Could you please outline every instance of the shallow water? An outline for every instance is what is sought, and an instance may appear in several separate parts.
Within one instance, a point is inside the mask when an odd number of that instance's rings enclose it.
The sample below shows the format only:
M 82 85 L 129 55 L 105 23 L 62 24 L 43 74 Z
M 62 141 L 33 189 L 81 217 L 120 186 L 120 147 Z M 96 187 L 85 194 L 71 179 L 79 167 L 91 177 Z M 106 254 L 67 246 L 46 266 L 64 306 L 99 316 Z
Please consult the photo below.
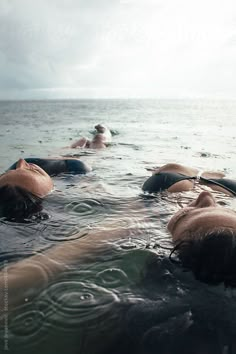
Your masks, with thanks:
M 155 353 L 158 345 L 161 353 L 166 353 L 162 347 L 175 338 L 181 338 L 186 329 L 191 328 L 189 338 L 184 350 L 189 354 L 197 338 L 200 348 L 198 352 L 202 354 L 207 345 L 211 348 L 205 353 L 224 353 L 235 352 L 235 291 L 224 290 L 222 286 L 209 287 L 194 280 L 191 274 L 170 263 L 168 257 L 172 244 L 166 229 L 166 225 L 171 215 L 195 196 L 197 192 L 169 195 L 165 193 L 154 198 L 148 198 L 141 194 L 142 182 L 151 174 L 146 169 L 169 162 L 178 162 L 202 169 L 224 170 L 228 177 L 236 177 L 236 133 L 235 129 L 236 101 L 100 100 L 68 100 L 64 101 L 0 102 L 0 167 L 2 172 L 20 157 L 42 157 L 81 154 L 81 158 L 93 167 L 93 171 L 85 176 L 62 175 L 54 178 L 55 190 L 45 199 L 43 206 L 46 217 L 41 220 L 37 219 L 25 224 L 2 221 L 0 225 L 0 260 L 2 265 L 27 257 L 37 251 L 42 251 L 60 243 L 81 237 L 86 239 L 86 230 L 94 228 L 104 229 L 108 222 L 118 228 L 132 228 L 127 238 L 113 238 L 112 232 L 103 249 L 94 251 L 94 244 L 90 253 L 71 266 L 35 298 L 17 309 L 8 318 L 7 340 L 10 353 L 57 353 L 62 354 Z M 94 125 L 100 122 L 108 125 L 115 133 L 111 147 L 101 151 L 72 150 L 65 147 L 82 135 L 90 136 Z M 214 193 L 221 203 L 236 209 L 234 199 Z M 4 349 L 4 338 L 7 328 L 1 328 L 0 354 Z M 212 349 L 212 342 L 216 343 L 217 348 Z

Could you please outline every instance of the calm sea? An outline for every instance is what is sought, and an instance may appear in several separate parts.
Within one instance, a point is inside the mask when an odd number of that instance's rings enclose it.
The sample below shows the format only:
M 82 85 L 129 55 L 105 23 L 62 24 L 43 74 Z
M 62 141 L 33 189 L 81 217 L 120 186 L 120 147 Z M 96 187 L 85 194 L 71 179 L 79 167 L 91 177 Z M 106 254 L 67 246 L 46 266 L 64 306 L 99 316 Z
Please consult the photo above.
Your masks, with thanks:
M 5 264 L 24 258 L 36 251 L 41 251 L 80 236 L 87 227 L 103 228 L 108 221 L 121 228 L 132 225 L 132 231 L 127 239 L 112 240 L 112 234 L 103 253 L 90 256 L 85 262 L 78 260 L 78 265 L 71 268 L 37 295 L 33 302 L 28 302 L 11 314 L 5 327 L 0 330 L 0 353 L 4 353 L 4 341 L 8 343 L 10 353 L 51 354 L 140 354 L 167 353 L 166 349 L 156 351 L 157 346 L 165 348 L 170 339 L 180 337 L 190 327 L 185 344 L 187 354 L 222 353 L 216 348 L 224 347 L 224 353 L 236 353 L 236 304 L 234 291 L 225 291 L 222 286 L 209 287 L 194 280 L 191 274 L 170 263 L 168 257 L 172 244 L 165 226 L 172 214 L 196 195 L 192 192 L 175 195 L 164 194 L 153 198 L 145 198 L 141 192 L 141 186 L 150 173 L 147 169 L 170 162 L 177 162 L 201 169 L 222 170 L 230 177 L 236 178 L 236 101 L 200 100 L 57 100 L 53 101 L 0 101 L 0 172 L 4 172 L 12 163 L 21 157 L 54 157 L 77 154 L 94 169 L 86 176 L 61 175 L 54 178 L 55 190 L 44 200 L 44 213 L 50 217 L 44 220 L 35 220 L 28 224 L 13 223 L 2 220 L 0 224 L 0 261 Z M 73 150 L 67 147 L 80 136 L 91 137 L 96 123 L 103 123 L 113 131 L 113 143 L 108 149 L 99 151 Z M 236 209 L 236 202 L 231 198 L 215 194 L 221 203 Z M 190 351 L 196 342 L 200 343 L 198 352 Z M 216 342 L 214 351 L 211 344 Z

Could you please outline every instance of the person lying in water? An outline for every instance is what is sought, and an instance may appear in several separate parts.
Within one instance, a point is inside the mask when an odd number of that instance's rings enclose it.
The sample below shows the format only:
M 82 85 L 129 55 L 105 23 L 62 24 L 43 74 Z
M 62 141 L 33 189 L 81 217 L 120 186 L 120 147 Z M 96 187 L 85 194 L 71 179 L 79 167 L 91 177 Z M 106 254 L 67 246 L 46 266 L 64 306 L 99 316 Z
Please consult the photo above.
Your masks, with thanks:
M 53 188 L 53 182 L 50 176 L 56 175 L 63 172 L 78 173 L 85 173 L 91 171 L 90 167 L 78 159 L 63 159 L 65 158 L 52 159 L 26 158 L 28 159 L 19 159 L 19 161 L 15 163 L 4 173 L 0 177 L 0 216 L 12 220 L 19 220 L 27 218 L 41 210 L 41 206 L 42 198 L 51 192 Z
M 153 193 L 161 192 L 166 190 L 173 193 L 192 190 L 197 182 L 201 185 L 207 186 L 216 191 L 222 192 L 228 195 L 232 196 L 236 196 L 236 181 L 231 179 L 225 178 L 225 174 L 221 172 L 216 172 L 202 171 L 202 172 L 197 169 L 173 163 L 169 163 L 159 168 L 153 170 L 153 175 L 146 180 L 143 185 L 142 188 L 144 192 Z
M 182 265 L 186 268 L 192 270 L 196 278 L 201 281 L 211 284 L 218 284 L 222 282 L 225 286 L 236 287 L 236 212 L 232 210 L 218 206 L 212 194 L 206 190 L 200 193 L 197 199 L 192 202 L 186 207 L 177 212 L 170 220 L 167 227 L 172 236 L 173 241 L 175 246 L 171 253 L 170 257 L 176 252 Z
M 174 247 L 171 253 L 170 257 L 174 262 L 173 253 L 177 253 L 179 260 L 185 269 L 191 270 L 198 280 L 211 284 L 215 284 L 223 283 L 227 286 L 232 287 L 236 287 L 236 213 L 230 209 L 218 206 L 214 198 L 211 193 L 207 191 L 203 191 L 189 206 L 184 208 L 173 215 L 169 222 L 167 227 L 172 237 Z M 129 235 L 135 235 L 135 230 L 131 227 L 120 227 L 120 225 L 106 224 L 100 229 L 90 229 L 83 235 L 78 235 L 77 239 L 61 243 L 42 253 L 40 253 L 11 265 L 7 268 L 9 297 L 9 310 L 22 303 L 26 297 L 30 301 L 43 289 L 48 286 L 50 282 L 55 281 L 70 266 L 78 266 L 78 262 L 82 262 L 92 255 L 93 260 L 96 256 L 97 251 L 104 252 L 109 246 L 108 241 L 113 241 L 118 239 L 132 237 Z M 4 284 L 4 268 L 0 274 L 0 289 Z M 0 306 L 2 306 L 3 297 L 0 300 Z
M 95 126 L 96 132 L 91 142 L 88 138 L 84 137 L 80 138 L 78 141 L 74 142 L 71 146 L 71 148 L 85 148 L 100 149 L 105 148 L 110 144 L 112 140 L 112 136 L 110 130 L 105 126 L 101 124 L 99 124 Z
M 27 163 L 25 160 L 21 159 L 16 163 L 16 169 L 7 171 L 0 176 L 0 213 L 1 217 L 5 217 L 12 220 L 18 220 L 26 218 L 41 210 L 41 199 L 51 192 L 53 188 L 53 182 L 50 176 L 41 168 L 37 165 Z

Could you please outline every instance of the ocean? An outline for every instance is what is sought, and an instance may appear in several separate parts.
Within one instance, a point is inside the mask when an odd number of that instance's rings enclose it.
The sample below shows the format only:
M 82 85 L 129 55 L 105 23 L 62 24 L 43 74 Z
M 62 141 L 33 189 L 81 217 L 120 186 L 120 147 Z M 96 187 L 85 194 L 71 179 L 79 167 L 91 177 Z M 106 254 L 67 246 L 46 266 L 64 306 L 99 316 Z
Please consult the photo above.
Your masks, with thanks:
M 34 157 L 78 156 L 94 169 L 86 175 L 61 175 L 53 178 L 55 190 L 44 200 L 43 211 L 47 217 L 24 224 L 0 220 L 0 261 L 2 266 L 80 237 L 86 237 L 86 229 L 105 230 L 109 223 L 116 229 L 125 229 L 132 226 L 128 238 L 108 238 L 102 251 L 93 253 L 94 245 L 86 257 L 80 256 L 77 264 L 72 266 L 37 294 L 32 301 L 27 301 L 11 313 L 0 330 L 0 354 L 8 347 L 8 352 L 20 354 L 129 354 L 167 354 L 166 345 L 178 337 L 181 353 L 203 354 L 203 346 L 207 353 L 224 353 L 218 348 L 223 347 L 225 353 L 236 353 L 236 318 L 234 314 L 236 307 L 234 290 L 225 290 L 222 285 L 211 287 L 195 280 L 190 272 L 186 272 L 169 261 L 168 257 L 172 248 L 171 238 L 166 229 L 167 223 L 173 213 L 198 195 L 199 190 L 171 195 L 166 193 L 150 198 L 143 195 L 141 186 L 151 173 L 148 169 L 172 162 L 179 163 L 204 170 L 222 170 L 229 178 L 236 178 L 236 101 L 224 100 L 164 100 L 118 99 L 90 100 L 0 101 L 0 170 L 2 174 L 18 158 Z M 113 142 L 107 149 L 94 151 L 87 149 L 69 149 L 70 144 L 81 136 L 91 137 L 97 123 L 106 124 L 113 132 Z M 236 210 L 235 199 L 213 192 L 219 203 Z M 182 334 L 191 326 L 191 333 L 187 336 Z

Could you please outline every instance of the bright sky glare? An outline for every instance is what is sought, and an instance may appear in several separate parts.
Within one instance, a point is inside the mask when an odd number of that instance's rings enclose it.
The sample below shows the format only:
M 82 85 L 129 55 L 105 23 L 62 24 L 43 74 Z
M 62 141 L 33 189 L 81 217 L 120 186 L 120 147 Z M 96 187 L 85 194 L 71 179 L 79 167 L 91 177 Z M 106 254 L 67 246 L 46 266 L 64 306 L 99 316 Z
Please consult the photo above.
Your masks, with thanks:
M 131 97 L 158 98 L 189 98 L 199 97 L 222 98 L 236 98 L 236 2 L 232 0 L 72 0 L 42 0 L 38 2 L 30 0 L 1 0 L 0 5 L 0 99 L 89 98 L 127 98 Z

